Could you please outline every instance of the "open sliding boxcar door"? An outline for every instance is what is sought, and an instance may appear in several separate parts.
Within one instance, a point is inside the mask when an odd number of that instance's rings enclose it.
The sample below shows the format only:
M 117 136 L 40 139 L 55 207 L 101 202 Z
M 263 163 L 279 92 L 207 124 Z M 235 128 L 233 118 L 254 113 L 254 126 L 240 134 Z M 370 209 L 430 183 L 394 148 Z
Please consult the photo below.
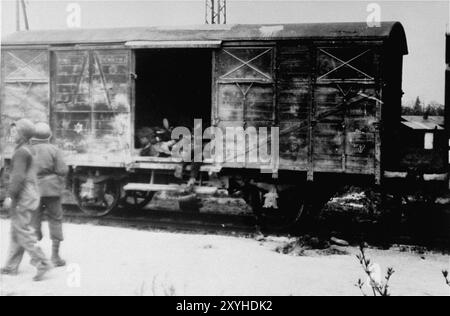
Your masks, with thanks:
M 0 153 L 2 161 L 10 158 L 15 146 L 10 138 L 10 124 L 24 117 L 35 122 L 48 122 L 49 116 L 49 54 L 47 49 L 11 49 L 5 48 L 2 50 L 1 67 L 1 90 L 0 113 Z
M 380 181 L 380 140 L 378 124 L 381 118 L 381 93 L 378 80 L 379 62 L 378 48 L 372 45 L 329 47 L 319 45 L 316 51 L 317 61 L 317 69 L 314 90 L 313 135 L 313 172 L 325 172 L 375 175 L 377 181 Z
M 253 127 L 257 130 L 261 127 L 268 127 L 267 133 L 270 137 L 270 129 L 275 123 L 275 74 L 274 69 L 275 47 L 270 45 L 245 47 L 241 46 L 226 46 L 215 54 L 215 69 L 214 78 L 215 100 L 214 121 L 216 125 L 222 128 L 224 132 L 231 127 L 240 127 L 246 129 Z M 249 156 L 257 157 L 258 145 L 248 142 L 244 152 L 240 150 L 232 150 L 238 142 L 232 133 L 226 133 L 225 167 L 250 168 L 257 168 L 261 166 L 248 160 Z
M 131 161 L 132 135 L 131 103 L 132 80 L 130 75 L 132 67 L 132 57 L 131 50 L 121 49 L 82 49 L 78 50 L 58 49 L 52 52 L 52 83 L 51 122 L 57 143 L 63 150 L 70 164 L 76 166 L 92 166 L 115 167 L 124 166 Z

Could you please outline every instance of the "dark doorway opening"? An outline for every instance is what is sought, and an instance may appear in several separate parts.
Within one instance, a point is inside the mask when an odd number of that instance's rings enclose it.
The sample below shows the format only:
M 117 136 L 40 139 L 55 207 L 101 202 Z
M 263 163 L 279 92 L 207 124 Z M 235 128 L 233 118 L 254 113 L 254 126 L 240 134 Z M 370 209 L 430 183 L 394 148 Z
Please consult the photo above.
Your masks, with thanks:
M 136 130 L 143 127 L 151 127 L 162 126 L 164 118 L 168 119 L 172 127 L 186 127 L 192 129 L 194 125 L 194 119 L 202 119 L 204 128 L 209 127 L 211 123 L 212 50 L 203 49 L 160 49 L 156 50 L 142 50 L 136 51 L 136 91 L 135 124 Z

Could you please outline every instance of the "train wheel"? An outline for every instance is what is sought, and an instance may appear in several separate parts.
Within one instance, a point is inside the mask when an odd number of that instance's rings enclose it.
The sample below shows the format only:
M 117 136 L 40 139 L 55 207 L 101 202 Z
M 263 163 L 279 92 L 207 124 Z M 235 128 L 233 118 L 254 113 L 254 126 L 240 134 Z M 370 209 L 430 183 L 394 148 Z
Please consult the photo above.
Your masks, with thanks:
M 262 229 L 268 230 L 270 232 L 275 232 L 288 230 L 294 228 L 299 222 L 306 209 L 306 202 L 304 197 L 300 194 L 298 189 L 290 189 L 283 192 L 279 193 L 278 206 L 277 208 L 264 208 L 265 200 L 264 194 L 258 190 L 253 190 L 251 193 L 249 203 L 253 209 L 253 211 Z
M 73 184 L 73 193 L 77 202 L 78 206 L 82 212 L 90 216 L 100 217 L 105 216 L 113 211 L 117 206 L 119 202 L 121 189 L 118 182 L 113 180 L 107 180 L 100 184 L 102 187 L 102 193 L 101 195 L 91 199 L 87 199 L 81 196 L 82 187 L 82 180 L 75 178 Z
M 135 210 L 140 210 L 147 206 L 152 200 L 155 194 L 155 192 L 133 191 L 127 191 L 124 198 L 122 199 L 121 204 L 126 208 L 131 208 Z

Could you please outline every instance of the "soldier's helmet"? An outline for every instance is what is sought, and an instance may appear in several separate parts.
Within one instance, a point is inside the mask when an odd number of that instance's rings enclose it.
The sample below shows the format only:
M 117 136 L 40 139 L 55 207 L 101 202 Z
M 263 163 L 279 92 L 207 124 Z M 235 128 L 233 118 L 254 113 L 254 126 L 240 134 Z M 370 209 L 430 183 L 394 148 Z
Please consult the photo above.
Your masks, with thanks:
M 50 126 L 46 123 L 42 122 L 35 124 L 35 133 L 34 138 L 40 140 L 47 140 L 51 138 L 52 136 L 52 132 Z
M 21 119 L 15 123 L 16 131 L 23 139 L 28 140 L 35 136 L 36 127 L 35 126 L 30 120 L 26 119 Z

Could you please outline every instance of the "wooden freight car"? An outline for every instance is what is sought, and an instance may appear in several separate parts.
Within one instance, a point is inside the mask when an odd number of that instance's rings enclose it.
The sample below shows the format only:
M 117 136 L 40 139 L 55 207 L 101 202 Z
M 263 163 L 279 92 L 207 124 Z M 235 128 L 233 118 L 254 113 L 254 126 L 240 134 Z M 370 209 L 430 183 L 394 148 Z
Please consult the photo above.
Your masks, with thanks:
M 203 163 L 198 192 L 208 192 L 208 180 L 215 179 L 231 191 L 241 191 L 258 211 L 280 207 L 280 215 L 288 209 L 297 212 L 307 192 L 308 183 L 329 183 L 332 176 L 338 182 L 352 181 L 353 177 L 377 184 L 382 183 L 385 172 L 396 172 L 402 165 L 396 150 L 398 145 L 392 135 L 398 134 L 401 128 L 402 67 L 408 44 L 401 23 L 387 22 L 378 27 L 370 27 L 365 23 L 250 25 L 205 25 L 193 27 L 167 27 L 19 32 L 5 38 L 2 43 L 1 146 L 2 157 L 7 159 L 12 147 L 8 142 L 8 128 L 10 123 L 21 117 L 50 122 L 54 133 L 54 140 L 65 153 L 72 170 L 73 187 L 83 210 L 106 215 L 123 197 L 123 188 L 134 197 L 131 202 L 143 206 L 156 190 L 175 190 L 166 176 L 161 183 L 158 173 L 172 173 L 182 162 L 172 158 L 137 156 L 135 133 L 140 127 L 161 125 L 165 117 L 175 126 L 194 127 L 194 119 L 203 119 L 203 127 L 216 126 L 224 130 L 228 127 L 279 127 L 279 147 L 277 133 L 267 137 L 272 152 L 280 152 L 270 162 L 272 169 L 270 174 L 261 173 L 261 164 L 244 160 Z M 85 200 L 86 191 L 96 192 L 94 199 Z M 236 143 L 236 137 L 225 137 L 227 142 Z M 254 148 L 247 146 L 245 152 L 247 156 Z
M 449 124 L 450 120 L 450 33 L 446 33 L 446 64 L 445 89 L 445 120 L 446 124 Z M 447 138 L 450 140 L 450 129 L 446 129 L 447 134 Z M 449 142 L 449 146 L 450 148 L 450 144 Z M 450 160 L 449 163 L 450 165 Z

